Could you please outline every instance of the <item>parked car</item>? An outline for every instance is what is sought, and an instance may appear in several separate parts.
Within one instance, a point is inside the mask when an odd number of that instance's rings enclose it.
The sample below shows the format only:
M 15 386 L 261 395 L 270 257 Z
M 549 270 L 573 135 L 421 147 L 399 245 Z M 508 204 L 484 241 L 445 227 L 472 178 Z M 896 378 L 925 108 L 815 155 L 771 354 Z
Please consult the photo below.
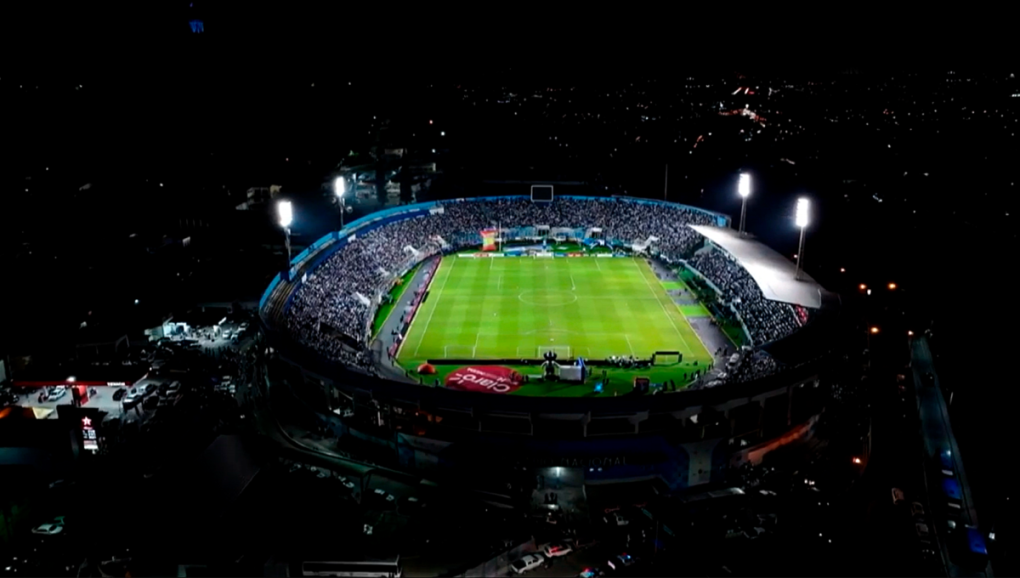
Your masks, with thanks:
M 119 402 L 124 398 L 128 391 L 124 388 L 119 387 L 113 392 L 112 399 Z
M 571 546 L 563 543 L 550 543 L 543 549 L 542 553 L 548 558 L 553 558 L 571 554 L 573 550 Z
M 577 576 L 580 578 L 596 578 L 600 577 L 604 575 L 603 571 L 599 568 L 593 568 L 589 567 L 582 570 L 582 572 Z
M 141 402 L 144 398 L 144 392 L 137 390 L 130 390 L 124 397 L 122 402 L 125 409 L 129 409 L 135 406 Z
M 53 536 L 62 533 L 64 529 L 63 519 L 58 519 L 53 522 L 38 526 L 32 530 L 33 534 L 49 536 Z
M 923 540 L 927 540 L 930 539 L 930 531 L 926 523 L 915 523 L 915 530 L 918 537 Z
M 54 401 L 63 397 L 67 392 L 67 388 L 64 386 L 57 386 L 50 389 L 47 393 L 47 401 Z
M 623 553 L 608 560 L 607 565 L 612 569 L 618 571 L 624 568 L 632 566 L 637 562 L 637 558 L 626 553 Z
M 539 567 L 543 564 L 544 560 L 542 556 L 537 554 L 529 554 L 519 559 L 511 564 L 511 571 L 517 574 L 522 574 Z
M 913 517 L 918 518 L 925 516 L 925 511 L 923 505 L 915 501 L 910 504 L 911 514 Z

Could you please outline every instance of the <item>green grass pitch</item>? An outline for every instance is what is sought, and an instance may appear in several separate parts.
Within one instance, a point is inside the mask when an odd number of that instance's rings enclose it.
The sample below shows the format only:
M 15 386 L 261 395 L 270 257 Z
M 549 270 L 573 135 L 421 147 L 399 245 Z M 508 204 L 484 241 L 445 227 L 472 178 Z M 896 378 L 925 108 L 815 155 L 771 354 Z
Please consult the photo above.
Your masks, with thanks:
M 454 255 L 444 258 L 430 286 L 430 295 L 417 314 L 397 356 L 399 364 L 410 371 L 425 360 L 469 358 L 484 366 L 486 359 L 517 358 L 536 358 L 546 351 L 556 351 L 561 358 L 581 356 L 594 359 L 630 355 L 643 359 L 658 351 L 670 350 L 683 352 L 683 363 L 640 370 L 611 370 L 611 383 L 603 395 L 628 392 L 634 374 L 661 380 L 672 378 L 679 384 L 687 382 L 681 377 L 693 372 L 695 360 L 703 368 L 712 357 L 644 259 L 635 258 L 467 258 Z M 516 395 L 591 395 L 592 385 L 534 384 L 523 386 Z M 538 367 L 522 368 L 522 373 L 535 375 L 541 371 Z M 441 377 L 459 366 L 439 367 Z

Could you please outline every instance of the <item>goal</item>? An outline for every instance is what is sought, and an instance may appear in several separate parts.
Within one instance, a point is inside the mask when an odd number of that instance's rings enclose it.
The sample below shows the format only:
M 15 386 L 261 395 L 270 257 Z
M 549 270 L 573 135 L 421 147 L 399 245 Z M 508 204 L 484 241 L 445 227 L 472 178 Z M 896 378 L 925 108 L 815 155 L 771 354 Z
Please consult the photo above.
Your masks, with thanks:
M 444 346 L 444 357 L 447 359 L 471 359 L 475 358 L 475 348 L 471 346 L 455 345 Z
M 682 363 L 682 353 L 679 351 L 656 351 L 653 355 L 652 359 L 653 361 L 653 365 L 673 365 Z
M 537 358 L 543 359 L 545 354 L 549 352 L 557 353 L 558 359 L 572 359 L 572 350 L 570 346 L 543 346 L 537 348 Z

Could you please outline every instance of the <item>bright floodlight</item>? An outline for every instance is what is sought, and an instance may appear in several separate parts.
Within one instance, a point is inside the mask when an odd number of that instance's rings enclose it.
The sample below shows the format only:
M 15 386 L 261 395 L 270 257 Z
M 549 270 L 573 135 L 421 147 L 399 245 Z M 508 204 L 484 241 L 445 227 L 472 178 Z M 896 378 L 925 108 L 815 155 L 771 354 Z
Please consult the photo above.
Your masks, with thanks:
M 335 194 L 339 197 L 343 197 L 346 191 L 345 186 L 345 181 L 344 177 L 340 176 L 335 179 L 334 184 L 334 190 Z
M 290 201 L 280 201 L 278 204 L 278 209 L 280 221 L 280 225 L 285 228 L 289 227 L 293 221 L 292 205 Z
M 745 173 L 740 175 L 738 186 L 738 192 L 741 197 L 746 198 L 750 195 L 750 175 Z
M 796 226 L 803 228 L 808 226 L 809 218 L 809 199 L 805 198 L 800 198 L 797 203 L 796 212 Z

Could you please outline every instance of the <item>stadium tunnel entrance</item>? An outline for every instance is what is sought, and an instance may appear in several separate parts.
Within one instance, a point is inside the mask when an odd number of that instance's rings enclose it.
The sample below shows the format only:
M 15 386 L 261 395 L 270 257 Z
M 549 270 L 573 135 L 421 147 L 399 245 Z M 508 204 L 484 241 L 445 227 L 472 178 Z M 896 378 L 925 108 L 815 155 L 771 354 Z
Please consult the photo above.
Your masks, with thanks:
M 535 468 L 535 486 L 532 497 L 532 513 L 536 516 L 542 516 L 551 523 L 558 523 L 562 521 L 587 521 L 589 516 L 588 507 L 585 491 L 585 479 L 583 467 L 556 467 Z

